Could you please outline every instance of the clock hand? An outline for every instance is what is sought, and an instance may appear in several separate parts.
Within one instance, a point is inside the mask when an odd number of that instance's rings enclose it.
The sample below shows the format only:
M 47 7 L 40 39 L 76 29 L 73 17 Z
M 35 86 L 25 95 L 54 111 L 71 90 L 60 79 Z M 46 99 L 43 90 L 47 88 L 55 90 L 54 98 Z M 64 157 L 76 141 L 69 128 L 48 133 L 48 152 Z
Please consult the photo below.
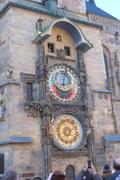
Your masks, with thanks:
M 67 68 L 65 66 L 64 77 L 64 86 L 65 84 L 65 80 L 67 72 Z
M 64 73 L 63 76 L 64 74 L 63 79 L 63 84 L 61 85 L 65 86 L 65 79 L 66 77 Z

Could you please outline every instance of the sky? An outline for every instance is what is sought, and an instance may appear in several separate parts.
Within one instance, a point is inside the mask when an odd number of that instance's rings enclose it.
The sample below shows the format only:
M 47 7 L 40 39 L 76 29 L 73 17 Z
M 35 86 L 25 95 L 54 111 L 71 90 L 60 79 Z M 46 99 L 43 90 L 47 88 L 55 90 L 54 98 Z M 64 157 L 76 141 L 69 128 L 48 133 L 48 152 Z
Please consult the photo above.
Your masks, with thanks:
M 120 20 L 120 0 L 95 0 L 96 6 L 105 11 L 111 15 L 115 17 Z

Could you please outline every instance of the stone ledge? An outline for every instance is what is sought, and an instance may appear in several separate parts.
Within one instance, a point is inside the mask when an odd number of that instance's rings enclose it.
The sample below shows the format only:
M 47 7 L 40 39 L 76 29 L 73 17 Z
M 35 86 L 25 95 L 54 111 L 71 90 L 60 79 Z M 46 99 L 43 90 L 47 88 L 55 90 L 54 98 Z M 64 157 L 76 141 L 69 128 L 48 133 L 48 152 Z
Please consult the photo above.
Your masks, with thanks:
M 108 93 L 112 94 L 112 91 L 111 90 L 101 89 L 92 89 L 93 92 L 98 93 Z
M 81 155 L 84 156 L 88 156 L 88 151 L 85 149 L 78 151 L 52 151 L 52 156 L 55 157 L 57 156 L 60 157 L 58 156 L 62 157 L 60 156 L 65 157 L 63 156 L 67 157 L 65 156 L 70 157 L 68 156 L 72 157 L 76 157 L 74 156 L 78 157 L 78 155 L 81 156 Z
M 7 79 L 5 80 L 0 82 L 0 87 L 7 86 L 5 85 L 11 84 L 16 85 L 20 85 L 20 81 L 12 80 Z
M 12 136 L 7 139 L 0 141 L 0 145 L 12 144 L 19 143 L 32 143 L 32 138 L 30 137 L 22 137 Z
M 104 142 L 120 142 L 120 134 L 115 135 L 117 134 L 113 135 L 104 135 L 103 138 Z

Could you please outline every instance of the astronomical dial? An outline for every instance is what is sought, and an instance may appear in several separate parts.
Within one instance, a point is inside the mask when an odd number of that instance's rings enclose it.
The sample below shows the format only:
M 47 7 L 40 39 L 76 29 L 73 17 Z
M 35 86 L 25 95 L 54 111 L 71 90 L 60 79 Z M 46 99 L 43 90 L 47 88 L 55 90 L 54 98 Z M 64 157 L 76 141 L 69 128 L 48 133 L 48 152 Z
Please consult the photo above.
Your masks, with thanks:
M 72 150 L 77 148 L 80 144 L 82 140 L 83 134 L 83 132 L 82 127 L 80 123 L 74 116 L 66 114 L 64 114 L 55 119 L 55 121 L 53 127 L 53 140 L 56 145 L 62 149 L 67 150 Z
M 48 75 L 48 85 L 50 93 L 54 96 L 53 97 L 60 101 L 68 102 L 71 101 L 75 100 L 77 98 L 79 91 L 79 80 L 75 72 L 70 68 L 64 65 L 57 65 L 55 66 L 49 70 Z

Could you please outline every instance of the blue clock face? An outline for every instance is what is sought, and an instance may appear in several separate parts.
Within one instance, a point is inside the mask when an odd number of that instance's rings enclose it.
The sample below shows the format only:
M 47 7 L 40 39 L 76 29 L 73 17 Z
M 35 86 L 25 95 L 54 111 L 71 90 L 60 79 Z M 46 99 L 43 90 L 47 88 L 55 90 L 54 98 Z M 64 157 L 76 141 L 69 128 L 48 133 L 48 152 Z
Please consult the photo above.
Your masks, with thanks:
M 63 72 L 65 71 L 60 71 L 62 72 L 58 72 L 56 75 L 55 80 L 56 87 L 62 91 L 66 91 L 70 90 L 71 86 L 71 78 L 68 73 Z
M 70 68 L 64 65 L 57 65 L 55 66 L 49 70 L 48 75 L 48 87 L 51 94 L 56 100 L 67 102 L 75 100 L 78 96 L 79 90 L 79 80 L 75 72 Z

